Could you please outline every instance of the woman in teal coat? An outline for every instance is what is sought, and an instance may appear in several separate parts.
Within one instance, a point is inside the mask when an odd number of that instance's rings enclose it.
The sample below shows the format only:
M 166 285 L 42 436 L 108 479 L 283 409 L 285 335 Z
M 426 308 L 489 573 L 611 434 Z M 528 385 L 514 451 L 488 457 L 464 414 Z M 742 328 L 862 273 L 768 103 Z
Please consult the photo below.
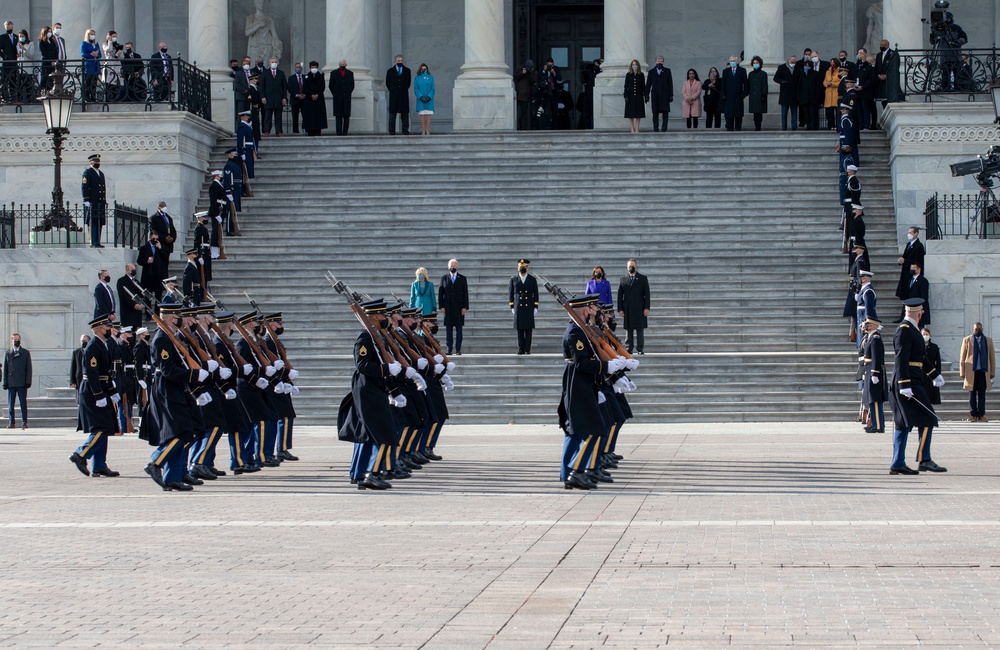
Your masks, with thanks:
M 421 127 L 421 135 L 430 135 L 430 129 L 431 117 L 434 111 L 434 101 L 435 89 L 434 78 L 429 72 L 427 65 L 422 63 L 419 67 L 418 71 L 413 83 L 414 92 L 416 100 L 416 109 L 420 117 Z
M 411 291 L 409 302 L 409 307 L 419 309 L 422 316 L 430 314 L 436 311 L 437 307 L 436 302 L 436 288 L 434 284 L 429 282 L 427 269 L 422 267 L 416 270 L 416 279 L 411 286 Z

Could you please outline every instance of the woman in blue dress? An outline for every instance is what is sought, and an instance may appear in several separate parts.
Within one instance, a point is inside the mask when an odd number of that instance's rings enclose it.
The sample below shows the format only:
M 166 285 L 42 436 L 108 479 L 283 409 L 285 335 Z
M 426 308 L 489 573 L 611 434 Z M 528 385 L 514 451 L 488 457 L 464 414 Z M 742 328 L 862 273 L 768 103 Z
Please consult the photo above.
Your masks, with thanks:
M 416 102 L 416 109 L 420 118 L 421 126 L 421 135 L 430 135 L 430 129 L 431 117 L 434 111 L 434 102 L 435 88 L 433 76 L 429 72 L 429 67 L 423 63 L 419 67 L 413 85 Z

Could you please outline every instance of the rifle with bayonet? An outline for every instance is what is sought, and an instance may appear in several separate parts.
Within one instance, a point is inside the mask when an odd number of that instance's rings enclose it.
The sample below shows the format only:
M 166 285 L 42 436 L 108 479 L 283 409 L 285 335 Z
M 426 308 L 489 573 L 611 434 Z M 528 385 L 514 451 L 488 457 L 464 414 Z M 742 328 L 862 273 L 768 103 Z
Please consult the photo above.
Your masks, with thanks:
M 171 342 L 184 359 L 188 369 L 194 371 L 203 369 L 201 365 L 191 354 L 187 347 L 180 342 L 172 331 L 168 328 L 160 317 L 156 313 L 154 308 L 155 302 L 155 296 L 147 290 L 143 288 L 141 297 L 125 287 L 126 292 L 135 300 L 141 304 L 162 332 L 169 338 Z
M 381 336 L 381 326 L 375 324 L 360 306 L 362 301 L 360 295 L 350 290 L 348 286 L 337 279 L 330 270 L 324 275 L 335 291 L 346 298 L 355 316 L 371 337 L 379 353 L 383 363 L 391 363 L 397 360 L 389 351 Z
M 294 369 L 288 359 L 286 349 L 279 339 L 273 328 L 271 323 L 264 319 L 264 314 L 255 301 L 244 290 L 244 294 L 252 307 L 269 333 L 277 351 L 276 361 L 279 356 L 285 367 L 290 370 Z M 267 347 L 265 343 L 264 347 Z
M 586 322 L 568 303 L 570 296 L 566 291 L 535 272 L 535 278 L 542 282 L 546 290 L 562 305 L 576 325 L 585 333 L 600 361 L 609 361 L 620 356 L 614 348 L 591 324 Z

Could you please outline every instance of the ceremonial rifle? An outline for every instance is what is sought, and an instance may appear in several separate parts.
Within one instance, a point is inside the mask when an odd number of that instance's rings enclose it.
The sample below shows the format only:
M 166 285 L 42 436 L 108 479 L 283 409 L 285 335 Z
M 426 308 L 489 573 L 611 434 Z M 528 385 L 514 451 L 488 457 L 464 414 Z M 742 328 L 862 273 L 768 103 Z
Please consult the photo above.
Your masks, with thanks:
M 227 348 L 237 364 L 239 364 L 240 368 L 248 364 L 238 352 L 235 346 L 227 335 L 223 333 L 216 323 L 212 323 L 209 328 L 216 333 Z M 214 303 L 221 311 L 227 311 L 223 302 L 219 299 L 214 298 L 211 294 L 206 292 L 206 296 L 210 302 Z
M 245 196 L 253 198 L 254 196 L 250 183 L 248 175 L 247 168 L 245 164 L 245 160 L 241 159 L 242 172 L 243 182 L 243 188 L 245 192 Z M 254 149 L 253 154 L 256 160 L 256 153 Z
M 219 257 L 216 259 L 223 260 L 227 259 L 225 253 L 224 249 L 223 232 L 222 224 L 219 220 L 214 220 L 214 228 L 216 231 L 217 240 L 219 245 Z M 204 286 L 203 291 L 204 293 Z M 220 216 L 221 219 L 221 213 Z
M 601 361 L 609 361 L 619 356 L 612 346 L 591 327 L 572 307 L 567 304 L 570 298 L 564 290 L 535 272 L 535 277 L 542 282 L 546 290 L 555 297 L 558 302 L 562 305 L 576 325 L 584 332 Z
M 278 338 L 270 322 L 265 319 L 262 311 L 254 300 L 244 290 L 244 293 L 253 309 L 255 310 L 270 335 L 278 354 L 287 370 L 292 370 L 293 368 L 287 357 L 287 353 L 285 348 Z M 266 348 L 266 344 L 263 346 Z
M 230 200 L 229 202 L 228 200 L 230 219 L 233 232 L 233 236 L 241 237 L 241 232 L 239 228 L 237 217 L 237 211 L 234 202 Z
M 380 327 L 373 322 L 360 306 L 361 301 L 359 295 L 351 291 L 344 283 L 340 281 L 328 270 L 325 276 L 335 291 L 346 298 L 355 316 L 371 337 L 384 363 L 390 363 L 395 361 L 394 357 L 386 348 L 380 334 Z
M 198 370 L 202 369 L 201 365 L 190 353 L 186 346 L 181 344 L 172 331 L 167 327 L 163 321 L 155 312 L 153 308 L 155 297 L 146 289 L 142 289 L 142 297 L 140 297 L 125 287 L 126 292 L 134 299 L 140 302 L 152 319 L 163 333 L 168 337 L 177 350 L 182 356 L 189 370 Z

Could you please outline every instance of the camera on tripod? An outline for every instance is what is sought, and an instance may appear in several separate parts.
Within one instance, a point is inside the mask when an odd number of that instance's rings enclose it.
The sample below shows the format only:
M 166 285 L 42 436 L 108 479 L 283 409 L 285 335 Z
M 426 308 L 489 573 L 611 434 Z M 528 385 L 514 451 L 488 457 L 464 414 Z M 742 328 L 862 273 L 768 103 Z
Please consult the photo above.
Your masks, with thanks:
M 949 0 L 937 0 L 934 5 L 934 8 L 931 12 L 929 21 L 922 19 L 923 22 L 930 24 L 932 32 L 939 32 L 947 30 L 947 20 L 949 16 L 947 10 L 950 6 Z
M 989 187 L 993 185 L 993 181 L 988 177 L 1000 174 L 1000 145 L 993 145 L 988 150 L 986 154 L 977 156 L 974 160 L 961 162 L 950 165 L 951 172 L 953 177 L 960 177 L 975 174 L 980 185 L 984 187 Z
M 592 61 L 580 61 L 579 66 L 580 67 L 581 81 L 584 86 L 594 86 L 596 76 L 602 72 L 600 65 L 603 63 L 603 59 L 596 59 Z

